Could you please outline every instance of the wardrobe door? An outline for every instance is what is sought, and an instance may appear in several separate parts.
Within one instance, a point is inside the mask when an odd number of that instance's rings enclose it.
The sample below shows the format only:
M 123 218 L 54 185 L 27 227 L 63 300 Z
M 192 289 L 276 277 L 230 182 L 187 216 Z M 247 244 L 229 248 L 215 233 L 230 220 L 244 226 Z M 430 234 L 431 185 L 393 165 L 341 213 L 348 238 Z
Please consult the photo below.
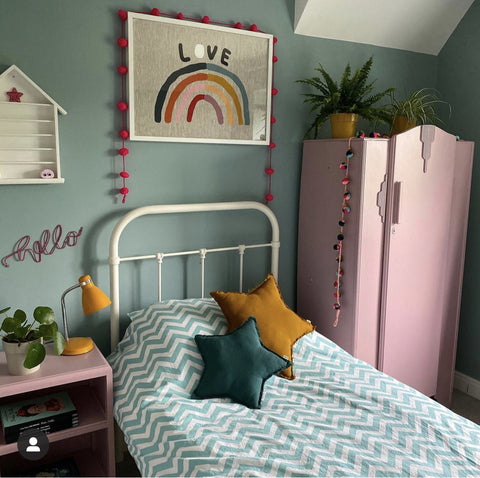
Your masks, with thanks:
M 361 195 L 361 205 L 359 225 L 359 239 L 357 249 L 356 305 L 355 314 L 354 348 L 352 354 L 374 366 L 378 367 L 378 351 L 381 287 L 385 213 L 386 185 L 386 172 L 389 141 L 384 139 L 366 140 L 365 141 L 365 159 L 363 171 L 363 185 Z M 345 275 L 349 270 L 349 262 L 352 258 L 348 256 L 345 260 Z
M 385 247 L 379 357 L 379 369 L 429 396 L 436 394 L 442 322 L 445 300 L 444 279 L 447 265 L 449 230 L 451 222 L 452 195 L 454 180 L 455 152 L 456 138 L 433 126 L 421 126 L 399 135 L 393 136 L 390 145 L 387 204 L 387 221 L 385 231 Z
M 377 361 L 383 244 L 383 196 L 380 191 L 385 177 L 389 142 L 385 139 L 354 139 L 350 141 L 336 139 L 304 141 L 299 214 L 298 245 L 297 310 L 301 316 L 312 321 L 318 331 L 353 355 L 377 367 Z M 337 327 L 333 327 L 336 313 L 333 307 L 337 266 L 336 257 L 338 253 L 332 248 L 337 242 L 344 189 L 342 182 L 346 172 L 339 167 L 350 144 L 354 153 L 348 172 L 351 182 L 348 186 L 351 196 L 349 203 L 351 210 L 345 217 L 342 270 L 344 274 L 341 280 L 341 311 Z
M 341 318 L 338 327 L 333 327 L 336 312 L 333 308 L 337 265 L 336 258 L 338 254 L 332 247 L 338 242 L 337 237 L 340 231 L 338 222 L 341 218 L 341 212 L 344 190 L 342 182 L 346 172 L 340 168 L 340 163 L 345 161 L 349 140 L 312 140 L 304 142 L 303 153 L 299 212 L 297 290 L 297 310 L 299 315 L 309 320 L 316 326 L 316 330 L 353 355 L 354 345 L 356 295 L 357 251 L 362 183 L 362 173 L 364 140 L 355 140 L 351 142 L 355 155 L 350 161 L 349 174 L 352 180 L 349 188 L 352 195 L 350 202 L 351 212 L 346 219 L 342 269 L 346 272 L 342 281 L 341 295 L 342 301 Z

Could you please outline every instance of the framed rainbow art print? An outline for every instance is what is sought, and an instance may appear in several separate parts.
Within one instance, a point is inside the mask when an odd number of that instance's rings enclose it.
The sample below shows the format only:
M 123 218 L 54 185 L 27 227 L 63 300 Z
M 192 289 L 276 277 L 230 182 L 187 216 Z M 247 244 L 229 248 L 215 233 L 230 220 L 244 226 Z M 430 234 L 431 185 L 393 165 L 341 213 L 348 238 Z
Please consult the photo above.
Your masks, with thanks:
M 268 145 L 270 141 L 271 113 L 273 36 L 262 32 L 250 31 L 215 25 L 161 17 L 138 13 L 128 12 L 128 85 L 129 107 L 128 117 L 131 140 L 185 142 L 224 143 Z

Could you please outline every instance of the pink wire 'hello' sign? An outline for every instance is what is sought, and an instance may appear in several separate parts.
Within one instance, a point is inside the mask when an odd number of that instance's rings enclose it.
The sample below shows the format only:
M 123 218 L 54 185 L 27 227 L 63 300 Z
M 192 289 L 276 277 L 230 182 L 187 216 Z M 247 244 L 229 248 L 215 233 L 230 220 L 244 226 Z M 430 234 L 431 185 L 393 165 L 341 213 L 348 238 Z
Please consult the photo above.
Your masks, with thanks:
M 38 240 L 33 242 L 32 246 L 29 248 L 31 237 L 27 235 L 19 239 L 16 243 L 11 254 L 4 256 L 1 260 L 2 265 L 9 268 L 8 259 L 13 258 L 17 261 L 23 261 L 28 254 L 32 257 L 33 261 L 38 263 L 41 262 L 43 255 L 52 255 L 56 249 L 63 249 L 67 246 L 72 247 L 76 245 L 83 231 L 83 226 L 77 231 L 72 231 L 68 232 L 62 242 L 62 233 L 62 229 L 61 225 L 57 225 L 51 233 L 49 230 L 44 230 Z

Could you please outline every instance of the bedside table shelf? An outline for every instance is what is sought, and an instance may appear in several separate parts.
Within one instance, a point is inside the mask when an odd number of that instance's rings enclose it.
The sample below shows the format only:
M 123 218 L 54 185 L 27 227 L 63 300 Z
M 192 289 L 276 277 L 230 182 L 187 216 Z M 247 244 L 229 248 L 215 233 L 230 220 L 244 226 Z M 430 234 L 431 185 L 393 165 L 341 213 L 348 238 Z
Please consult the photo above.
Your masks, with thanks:
M 37 461 L 28 461 L 19 455 L 13 460 L 6 456 L 0 458 L 0 464 L 2 468 L 2 476 L 10 476 L 13 474 L 18 474 L 25 471 L 59 460 L 72 457 L 74 459 L 79 471 L 80 476 L 91 477 L 112 476 L 105 467 L 103 462 L 99 459 L 98 454 L 89 448 L 89 444 L 73 440 L 68 446 L 60 450 L 52 449 L 52 444 L 47 457 Z
M 17 442 L 6 444 L 2 432 L 0 436 L 0 475 L 4 476 L 31 468 L 63 458 L 74 456 L 82 476 L 114 476 L 113 414 L 112 379 L 111 368 L 101 353 L 96 347 L 89 353 L 77 356 L 57 356 L 53 354 L 52 345 L 47 344 L 47 357 L 38 372 L 25 376 L 16 376 L 8 375 L 4 352 L 0 353 L 0 404 L 22 399 L 44 395 L 59 391 L 67 391 L 78 410 L 79 426 L 48 434 L 50 446 L 46 457 L 38 461 L 27 461 L 18 453 Z

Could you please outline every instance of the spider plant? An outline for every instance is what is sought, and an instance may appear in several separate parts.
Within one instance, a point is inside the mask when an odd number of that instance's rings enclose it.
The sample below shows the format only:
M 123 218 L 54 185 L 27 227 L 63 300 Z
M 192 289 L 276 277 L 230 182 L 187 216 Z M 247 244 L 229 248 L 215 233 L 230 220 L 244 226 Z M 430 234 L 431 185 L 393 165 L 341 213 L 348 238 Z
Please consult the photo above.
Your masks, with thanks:
M 423 88 L 413 92 L 403 100 L 396 99 L 393 92 L 390 94 L 391 102 L 389 107 L 391 112 L 391 120 L 392 130 L 395 130 L 395 117 L 406 117 L 407 122 L 413 127 L 418 123 L 423 124 L 435 124 L 444 123 L 436 111 L 436 107 L 440 104 L 444 104 L 448 106 L 449 116 L 451 112 L 451 107 L 447 102 L 440 99 L 437 90 L 430 88 Z
M 369 76 L 373 62 L 372 56 L 363 65 L 352 74 L 351 65 L 347 64 L 339 83 L 333 79 L 321 64 L 315 70 L 319 72 L 321 76 L 297 80 L 296 82 L 305 84 L 314 88 L 318 92 L 303 94 L 305 98 L 304 103 L 311 103 L 311 112 L 317 112 L 313 122 L 307 131 L 306 136 L 313 130 L 315 139 L 317 138 L 319 129 L 333 113 L 352 113 L 372 122 L 390 123 L 390 116 L 388 110 L 385 106 L 373 106 L 379 101 L 386 96 L 393 93 L 394 89 L 390 88 L 378 93 L 373 93 L 374 87 L 374 81 L 369 82 Z

